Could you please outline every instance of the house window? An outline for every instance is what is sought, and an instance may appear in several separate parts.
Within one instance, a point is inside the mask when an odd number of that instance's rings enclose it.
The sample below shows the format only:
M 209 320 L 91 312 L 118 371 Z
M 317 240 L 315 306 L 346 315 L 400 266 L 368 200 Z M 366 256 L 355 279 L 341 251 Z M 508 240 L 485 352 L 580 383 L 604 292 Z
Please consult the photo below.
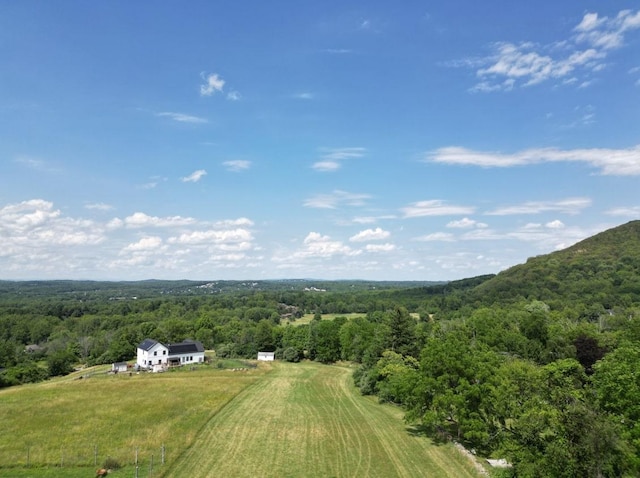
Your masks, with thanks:
M 166 350 L 163 350 L 163 355 L 166 355 Z
M 157 351 L 154 351 L 154 356 L 157 356 Z

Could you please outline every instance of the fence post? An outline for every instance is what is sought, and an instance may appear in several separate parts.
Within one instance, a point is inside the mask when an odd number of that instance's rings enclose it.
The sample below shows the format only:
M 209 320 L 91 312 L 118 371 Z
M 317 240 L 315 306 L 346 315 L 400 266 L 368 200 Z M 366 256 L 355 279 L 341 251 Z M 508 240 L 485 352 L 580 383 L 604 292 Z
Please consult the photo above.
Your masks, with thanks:
M 161 458 L 161 464 L 164 465 L 165 463 L 165 446 L 166 445 L 162 444 L 161 451 L 162 451 Z
M 150 464 L 149 475 L 151 478 L 153 471 L 153 460 L 154 456 L 155 455 L 151 454 Z

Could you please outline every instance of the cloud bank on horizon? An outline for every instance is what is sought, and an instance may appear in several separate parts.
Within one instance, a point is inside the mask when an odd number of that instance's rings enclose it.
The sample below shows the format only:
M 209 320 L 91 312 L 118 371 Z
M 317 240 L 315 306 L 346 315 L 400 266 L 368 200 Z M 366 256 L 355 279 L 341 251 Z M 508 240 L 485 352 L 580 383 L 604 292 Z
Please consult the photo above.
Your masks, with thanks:
M 536 255 L 558 250 L 603 230 L 640 217 L 637 183 L 640 172 L 640 10 L 629 0 L 610 5 L 592 1 L 580 6 L 546 0 L 535 5 L 485 5 L 478 15 L 459 15 L 460 5 L 427 6 L 410 1 L 400 9 L 381 1 L 327 5 L 320 11 L 300 3 L 277 17 L 267 4 L 197 5 L 188 12 L 170 5 L 156 5 L 155 21 L 134 26 L 116 20 L 124 15 L 142 15 L 145 5 L 122 4 L 106 9 L 96 4 L 32 5 L 31 0 L 16 5 L 0 18 L 3 34 L 14 47 L 1 53 L 8 72 L 0 78 L 0 226 L 2 279 L 267 279 L 304 277 L 385 280 L 447 280 L 497 272 Z

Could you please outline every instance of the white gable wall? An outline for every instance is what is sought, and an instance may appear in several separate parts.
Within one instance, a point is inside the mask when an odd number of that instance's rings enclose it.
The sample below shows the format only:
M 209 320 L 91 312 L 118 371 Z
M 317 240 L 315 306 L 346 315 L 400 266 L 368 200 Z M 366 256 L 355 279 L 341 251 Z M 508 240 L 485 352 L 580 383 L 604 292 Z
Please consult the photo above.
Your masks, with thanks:
M 161 343 L 157 343 L 147 351 L 140 348 L 137 349 L 137 357 L 136 364 L 140 367 L 145 368 L 149 368 L 153 365 L 162 364 L 167 364 L 168 358 L 168 348 Z

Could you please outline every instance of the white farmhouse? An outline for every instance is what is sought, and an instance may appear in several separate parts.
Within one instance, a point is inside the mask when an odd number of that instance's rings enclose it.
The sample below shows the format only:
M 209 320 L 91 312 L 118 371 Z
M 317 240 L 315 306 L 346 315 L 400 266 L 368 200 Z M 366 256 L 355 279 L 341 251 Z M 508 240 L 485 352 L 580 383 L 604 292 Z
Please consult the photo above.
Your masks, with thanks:
M 204 363 L 204 348 L 200 342 L 191 340 L 186 340 L 180 343 L 165 345 L 153 339 L 146 339 L 138 345 L 136 364 L 138 368 L 146 369 L 156 371 L 166 370 L 169 366 L 179 366 L 189 364 Z

